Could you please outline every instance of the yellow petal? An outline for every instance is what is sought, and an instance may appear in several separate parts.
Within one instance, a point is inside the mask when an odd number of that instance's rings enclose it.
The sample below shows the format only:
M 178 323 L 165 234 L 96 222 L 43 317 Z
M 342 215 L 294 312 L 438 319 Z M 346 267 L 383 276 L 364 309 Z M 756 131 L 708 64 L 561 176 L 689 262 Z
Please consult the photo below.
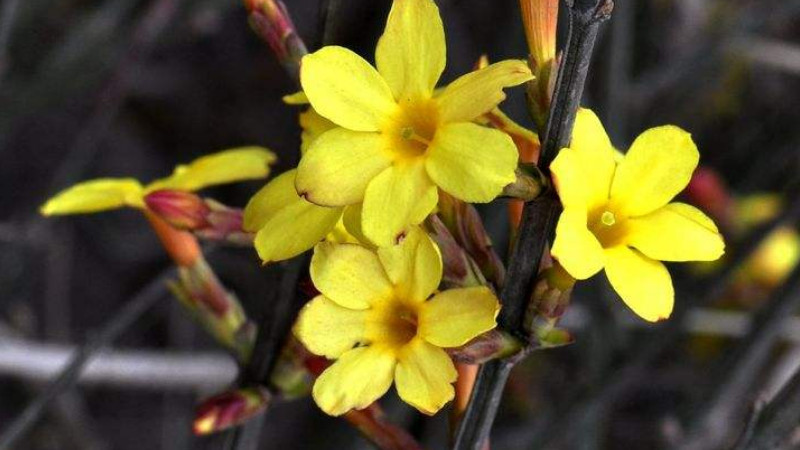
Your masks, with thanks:
M 587 228 L 587 216 L 584 209 L 567 207 L 562 213 L 557 224 L 555 239 L 551 253 L 571 276 L 577 279 L 587 279 L 603 269 L 604 260 L 603 249 L 599 241 Z
M 588 186 L 585 182 L 586 178 L 581 160 L 577 152 L 569 148 L 566 148 L 561 150 L 551 164 L 550 169 L 554 185 L 559 195 L 560 201 L 565 209 L 573 209 L 587 211 L 589 210 L 589 197 Z
M 521 84 L 533 78 L 530 69 L 524 61 L 518 60 L 505 60 L 493 64 L 485 68 L 463 75 L 447 86 L 437 100 L 440 107 L 441 121 L 446 122 L 468 122 L 491 110 L 506 98 L 503 89 Z
M 607 203 L 610 189 L 615 170 L 614 150 L 604 129 L 596 115 L 588 109 L 580 109 L 577 115 L 570 148 L 562 149 L 550 167 L 556 189 L 565 208 L 579 208 L 591 211 Z
M 381 262 L 389 278 L 396 287 L 396 291 L 399 297 L 410 300 L 423 301 L 427 299 L 439 285 L 442 277 L 442 262 L 438 247 L 420 227 L 412 227 L 403 241 L 399 244 L 387 247 L 379 247 L 378 254 Z
M 651 258 L 664 261 L 712 261 L 718 259 L 724 252 L 724 242 L 712 220 L 699 210 L 689 205 L 680 203 L 672 203 L 647 215 L 628 220 L 629 235 L 626 242 Z
M 158 180 L 146 186 L 146 191 L 150 192 L 161 189 L 171 189 L 187 191 L 193 191 L 210 186 L 248 180 L 264 178 L 268 176 L 271 164 L 276 161 L 276 156 L 268 150 L 260 147 L 245 147 L 223 151 L 198 158 L 187 165 L 180 165 L 176 167 L 172 175 L 166 178 Z
M 422 306 L 419 321 L 419 335 L 430 343 L 439 347 L 456 347 L 464 344 L 475 337 L 494 328 L 496 324 L 496 317 L 500 308 L 499 302 L 493 292 L 485 286 L 447 290 L 436 295 L 428 302 Z
M 316 288 L 325 296 L 344 307 L 354 309 L 365 309 L 375 302 L 390 297 L 392 293 L 392 286 L 389 281 L 378 257 L 375 253 L 361 246 L 353 244 L 334 244 L 325 242 L 318 244 L 315 248 L 310 268 L 310 274 Z
M 445 66 L 446 54 L 444 30 L 437 6 L 430 0 L 404 0 L 393 2 L 384 33 L 378 43 L 376 51 L 376 63 L 378 70 L 391 88 L 397 102 L 430 97 L 437 82 Z
M 316 52 L 305 56 L 302 60 L 300 77 L 303 89 L 311 104 L 318 113 L 340 126 L 357 131 L 377 131 L 388 117 L 392 115 L 397 107 L 389 87 L 377 71 L 362 58 L 350 50 L 336 46 L 326 46 Z
M 665 205 L 686 187 L 699 160 L 699 153 L 690 135 L 676 126 L 663 126 L 646 130 L 635 140 L 622 162 L 618 165 L 611 189 L 611 200 L 623 214 L 630 216 L 645 215 Z
M 305 196 L 308 201 L 322 206 L 344 206 L 362 202 L 368 183 L 392 163 L 382 149 L 384 140 L 379 133 L 367 133 L 351 131 L 343 128 L 335 128 L 324 133 L 315 140 L 300 162 L 295 183 L 296 190 Z
M 300 313 L 294 327 L 294 333 L 307 349 L 313 353 L 332 359 L 337 358 L 363 340 L 365 324 L 365 311 L 345 308 L 321 295 L 316 297 L 304 306 Z
M 629 308 L 640 317 L 651 322 L 668 319 L 672 311 L 674 302 L 674 292 L 670 275 L 662 263 L 648 258 L 637 251 L 624 246 L 619 246 L 605 250 L 605 272 L 612 286 Z
M 454 389 L 452 384 L 457 378 L 457 373 L 452 361 L 445 351 L 421 339 L 414 339 L 404 347 L 398 356 L 398 361 L 395 371 L 395 377 L 397 390 L 401 399 L 425 414 L 432 415 L 437 412 L 454 397 Z
M 282 97 L 283 102 L 289 105 L 305 105 L 309 103 L 308 97 L 306 95 L 304 91 L 299 91 L 292 94 L 289 94 Z
M 605 130 L 598 117 L 590 109 L 580 108 L 577 114 L 569 151 L 575 155 L 574 160 L 577 164 L 587 201 L 587 210 L 591 211 L 607 202 L 616 165 L 614 155 L 615 151 Z
M 385 394 L 392 384 L 396 362 L 393 352 L 377 346 L 355 348 L 345 353 L 337 361 L 323 372 L 315 382 L 312 393 L 315 401 L 322 410 L 330 415 L 337 416 L 354 409 L 363 409 Z
M 331 231 L 342 216 L 342 208 L 331 208 L 318 206 L 305 201 L 297 195 L 294 186 L 295 170 L 291 170 L 275 178 L 250 199 L 244 211 L 243 229 L 252 232 L 257 232 L 254 244 L 259 255 L 264 262 L 281 261 L 298 255 L 310 249 L 324 238 Z
M 483 203 L 491 201 L 499 195 L 505 186 L 515 181 L 515 172 L 518 162 L 518 153 L 512 139 L 505 133 L 470 123 L 446 124 L 438 130 L 434 140 L 428 151 L 426 162 L 427 171 L 433 181 L 446 192 L 464 201 Z
M 348 232 L 344 224 L 344 214 L 337 223 L 336 225 L 326 237 L 325 240 L 332 243 L 337 244 L 349 243 L 350 244 L 358 244 L 359 240 L 354 236 Z
M 77 184 L 61 192 L 49 200 L 41 207 L 40 211 L 44 216 L 71 214 L 90 213 L 119 208 L 125 206 L 143 207 L 142 199 L 143 191 L 142 187 L 138 181 L 132 178 L 120 179 L 113 179 L 107 178 L 88 181 Z
M 305 154 L 315 140 L 325 132 L 336 127 L 334 123 L 318 114 L 313 108 L 308 108 L 306 111 L 299 114 L 299 123 L 302 129 L 301 140 L 301 154 Z
M 365 193 L 362 212 L 362 225 L 365 236 L 378 246 L 394 245 L 412 226 L 421 223 L 434 209 L 438 200 L 438 190 L 428 176 L 422 163 L 414 162 L 405 164 L 397 164 L 386 169 L 371 181 Z
M 375 245 L 363 234 L 362 223 L 362 203 L 345 207 L 343 218 L 343 224 L 346 231 L 364 246 L 370 247 Z

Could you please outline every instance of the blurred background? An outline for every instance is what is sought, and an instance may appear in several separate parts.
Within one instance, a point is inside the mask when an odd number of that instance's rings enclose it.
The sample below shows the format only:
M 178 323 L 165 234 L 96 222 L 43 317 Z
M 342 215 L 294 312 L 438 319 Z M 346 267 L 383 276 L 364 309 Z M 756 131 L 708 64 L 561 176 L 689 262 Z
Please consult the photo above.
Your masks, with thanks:
M 601 28 L 583 104 L 598 112 L 618 148 L 623 150 L 645 128 L 672 122 L 691 132 L 700 149 L 702 166 L 683 198 L 715 217 L 728 242 L 728 257 L 718 264 L 672 267 L 678 309 L 670 322 L 649 326 L 625 310 L 601 276 L 579 284 L 562 324 L 575 335 L 574 345 L 535 353 L 514 371 L 492 436 L 493 449 L 566 448 L 583 449 L 728 448 L 735 442 L 758 399 L 770 399 L 800 365 L 800 322 L 792 316 L 800 302 L 799 275 L 792 271 L 800 253 L 797 230 L 800 172 L 800 0 L 618 0 L 612 19 Z M 170 264 L 141 214 L 129 210 L 45 220 L 37 208 L 52 194 L 82 179 L 129 175 L 145 182 L 168 174 L 174 165 L 217 150 L 244 145 L 263 145 L 279 154 L 277 173 L 295 166 L 299 155 L 298 110 L 281 103 L 281 96 L 297 90 L 268 49 L 248 27 L 245 8 L 235 0 L 0 0 L 0 357 L 0 433 L 42 390 L 44 381 L 55 376 L 73 348 L 84 341 L 130 299 L 162 280 Z M 219 449 L 224 436 L 197 438 L 190 433 L 194 406 L 201 398 L 225 388 L 236 376 L 236 364 L 210 340 L 163 289 L 158 303 L 124 333 L 73 389 L 65 391 L 18 449 Z M 443 82 L 469 71 L 482 53 L 494 60 L 527 55 L 516 0 L 438 0 L 447 32 L 448 63 Z M 310 51 L 325 43 L 344 44 L 371 60 L 390 5 L 389 0 L 287 0 L 287 6 Z M 261 442 L 263 449 L 370 448 L 351 426 L 320 413 L 308 398 L 272 406 L 266 415 Z M 261 268 L 254 251 L 213 246 L 207 254 L 213 266 L 254 317 L 270 305 L 276 285 L 276 268 Z M 447 414 L 425 418 L 388 396 L 385 408 L 429 449 L 446 447 Z M 500 202 L 480 209 L 501 256 L 507 252 L 509 236 L 505 205 Z M 261 183 L 255 182 L 210 190 L 207 194 L 227 204 L 242 207 Z M 501 106 L 511 117 L 532 128 L 520 88 Z

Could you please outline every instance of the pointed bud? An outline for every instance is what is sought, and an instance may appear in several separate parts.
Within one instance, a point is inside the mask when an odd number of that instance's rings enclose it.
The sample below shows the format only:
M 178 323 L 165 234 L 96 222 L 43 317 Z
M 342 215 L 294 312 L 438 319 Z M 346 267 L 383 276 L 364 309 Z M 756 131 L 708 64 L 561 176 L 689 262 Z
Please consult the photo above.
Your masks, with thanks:
M 502 286 L 505 278 L 505 267 L 493 248 L 491 240 L 483 225 L 481 218 L 474 206 L 441 192 L 439 202 L 439 215 L 443 223 L 459 245 L 466 251 L 468 256 L 475 262 L 486 280 L 490 281 L 496 287 Z
M 196 408 L 193 430 L 196 435 L 206 435 L 224 430 L 242 424 L 251 418 L 263 412 L 269 404 L 270 396 L 265 389 L 258 387 L 253 387 L 226 392 L 207 399 Z
M 571 334 L 567 331 L 556 327 L 561 317 L 570 303 L 572 290 L 576 280 L 559 264 L 548 259 L 543 264 L 553 264 L 541 271 L 539 275 L 531 297 L 526 316 L 527 329 L 535 345 L 544 348 L 566 345 L 573 341 Z
M 556 33 L 557 29 L 559 0 L 520 0 L 520 6 L 524 28 L 530 53 L 530 65 L 536 79 L 528 83 L 527 88 L 529 106 L 538 130 L 542 132 L 545 128 L 557 70 L 559 62 L 556 53 Z M 523 162 L 535 162 L 529 160 Z
M 286 70 L 296 78 L 299 74 L 300 61 L 307 52 L 305 45 L 299 36 L 284 4 L 279 0 L 245 0 L 245 5 L 248 10 L 251 27 L 270 47 Z
M 552 63 L 556 54 L 556 33 L 558 17 L 559 0 L 520 0 L 520 5 L 525 33 L 534 69 L 540 69 Z
M 150 211 L 155 214 L 175 228 L 186 231 L 191 231 L 198 237 L 208 240 L 226 241 L 233 244 L 249 246 L 253 244 L 254 234 L 243 231 L 243 210 L 236 208 L 232 208 L 210 199 L 204 199 L 190 192 L 171 190 L 157 190 L 145 196 L 145 202 Z
M 530 307 L 533 308 L 533 313 L 549 319 L 557 319 L 561 317 L 569 303 L 571 293 L 575 283 L 575 279 L 566 272 L 560 264 L 555 263 L 553 266 L 542 271 L 539 275 L 531 299 Z
M 176 228 L 184 230 L 193 230 L 209 226 L 206 217 L 210 212 L 210 208 L 205 203 L 202 198 L 193 193 L 189 192 L 174 190 L 157 190 L 146 195 L 144 200 L 148 208 L 171 225 Z
M 456 241 L 450 232 L 438 216 L 433 215 L 428 218 L 426 224 L 430 235 L 435 241 L 441 253 L 443 264 L 443 271 L 442 284 L 447 288 L 459 288 L 485 285 L 486 281 L 476 264 Z
M 202 257 L 192 266 L 179 268 L 179 280 L 170 284 L 171 291 L 204 327 L 222 344 L 234 351 L 241 361 L 246 361 L 249 357 L 255 337 L 255 327 L 248 319 L 239 301 L 234 294 L 228 292 Z
M 546 178 L 533 163 L 528 165 L 518 167 L 515 173 L 516 180 L 503 188 L 502 196 L 522 200 L 526 202 L 532 201 L 540 195 L 544 190 L 547 184 Z
M 310 394 L 315 379 L 324 368 L 317 372 L 313 372 L 308 367 L 308 361 L 319 357 L 310 353 L 294 336 L 290 334 L 273 369 L 269 379 L 270 386 L 280 393 L 282 399 L 292 399 L 306 396 Z
M 523 348 L 522 343 L 514 337 L 499 330 L 495 329 L 482 334 L 460 347 L 445 349 L 454 361 L 458 363 L 469 364 L 482 364 L 491 360 L 501 358 L 505 358 L 520 352 Z

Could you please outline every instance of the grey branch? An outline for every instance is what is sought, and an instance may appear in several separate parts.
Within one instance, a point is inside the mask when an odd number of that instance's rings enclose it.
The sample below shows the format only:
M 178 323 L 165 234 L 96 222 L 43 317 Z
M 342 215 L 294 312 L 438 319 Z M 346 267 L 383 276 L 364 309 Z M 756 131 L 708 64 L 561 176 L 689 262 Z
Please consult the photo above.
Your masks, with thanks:
M 85 385 L 122 387 L 131 389 L 185 391 L 205 393 L 219 390 L 233 382 L 237 375 L 237 366 L 232 357 L 222 352 L 172 352 L 140 350 L 108 350 L 100 353 L 86 366 L 79 379 L 79 384 Z M 76 348 L 68 345 L 37 343 L 21 339 L 4 337 L 0 342 L 0 375 L 44 382 L 57 376 L 64 368 Z

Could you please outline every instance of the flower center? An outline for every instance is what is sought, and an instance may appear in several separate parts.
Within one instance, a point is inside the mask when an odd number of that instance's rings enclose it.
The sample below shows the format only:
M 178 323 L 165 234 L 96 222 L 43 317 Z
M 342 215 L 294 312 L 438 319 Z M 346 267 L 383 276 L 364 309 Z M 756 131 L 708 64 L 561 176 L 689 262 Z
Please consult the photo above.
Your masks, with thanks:
M 610 248 L 624 243 L 624 239 L 627 232 L 627 222 L 625 217 L 615 212 L 609 205 L 605 206 L 589 214 L 588 227 L 601 244 L 603 248 Z
M 407 344 L 417 335 L 418 327 L 418 309 L 416 305 L 397 298 L 393 298 L 373 305 L 367 320 L 366 338 L 373 344 L 380 344 L 397 349 Z
M 438 108 L 434 100 L 430 99 L 401 102 L 397 113 L 385 131 L 391 140 L 391 150 L 397 160 L 403 160 L 412 159 L 423 156 L 433 141 L 439 121 L 439 115 Z

